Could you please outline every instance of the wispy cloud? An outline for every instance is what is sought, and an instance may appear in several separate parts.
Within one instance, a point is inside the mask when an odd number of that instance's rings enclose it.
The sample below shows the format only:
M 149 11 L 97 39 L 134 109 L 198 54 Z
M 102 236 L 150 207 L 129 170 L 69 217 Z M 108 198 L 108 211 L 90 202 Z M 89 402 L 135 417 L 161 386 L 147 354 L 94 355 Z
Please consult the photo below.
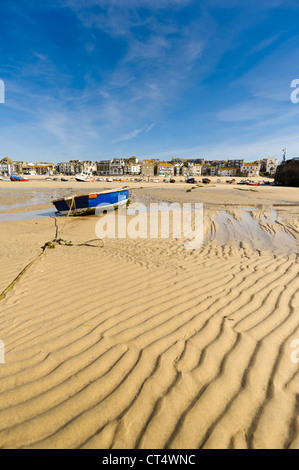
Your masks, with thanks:
M 150 124 L 150 125 L 140 129 L 136 129 L 122 136 L 114 141 L 113 143 L 117 143 L 127 141 L 133 139 L 143 132 L 148 132 L 154 127 L 155 123 Z

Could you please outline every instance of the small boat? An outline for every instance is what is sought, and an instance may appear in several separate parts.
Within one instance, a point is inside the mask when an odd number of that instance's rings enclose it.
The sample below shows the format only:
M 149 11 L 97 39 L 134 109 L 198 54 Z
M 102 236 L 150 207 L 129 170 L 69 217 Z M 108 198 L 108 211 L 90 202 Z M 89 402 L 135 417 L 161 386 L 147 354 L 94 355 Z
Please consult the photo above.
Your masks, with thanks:
M 88 171 L 83 171 L 79 174 L 75 176 L 75 179 L 80 182 L 95 182 L 95 180 L 92 175 L 92 168 L 90 167 Z
M 10 180 L 13 181 L 28 182 L 28 179 L 24 178 L 23 176 L 11 175 Z
M 94 214 L 98 211 L 99 215 L 104 210 L 108 210 L 115 209 L 126 204 L 129 198 L 129 189 L 119 189 L 117 190 L 109 190 L 81 195 L 66 197 L 52 201 L 57 210 L 60 214 L 71 215 L 81 215 Z

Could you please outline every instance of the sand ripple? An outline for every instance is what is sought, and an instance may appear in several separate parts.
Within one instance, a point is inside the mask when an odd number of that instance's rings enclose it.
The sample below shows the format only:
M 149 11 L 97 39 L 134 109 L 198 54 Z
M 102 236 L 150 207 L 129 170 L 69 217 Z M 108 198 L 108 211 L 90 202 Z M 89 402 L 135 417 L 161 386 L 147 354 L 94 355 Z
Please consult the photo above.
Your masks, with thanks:
M 6 363 L 0 366 L 0 447 L 6 448 L 298 448 L 298 426 L 299 382 L 298 365 L 291 362 L 291 341 L 299 337 L 299 259 L 296 253 L 285 255 L 251 250 L 248 246 L 217 245 L 213 242 L 206 243 L 201 250 L 187 251 L 179 240 L 115 240 L 107 243 L 104 249 L 96 250 L 86 247 L 56 247 L 37 262 L 1 303 L 1 336 L 6 348 Z M 15 273 L 7 271 L 3 284 Z

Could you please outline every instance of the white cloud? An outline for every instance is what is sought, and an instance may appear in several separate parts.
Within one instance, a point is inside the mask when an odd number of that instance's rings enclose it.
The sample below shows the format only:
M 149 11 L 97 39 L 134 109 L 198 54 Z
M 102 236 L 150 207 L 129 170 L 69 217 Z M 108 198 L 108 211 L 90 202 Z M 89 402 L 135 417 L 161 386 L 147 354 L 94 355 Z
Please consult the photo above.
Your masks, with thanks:
M 153 128 L 155 124 L 153 123 L 150 125 L 142 128 L 136 129 L 124 135 L 117 139 L 113 142 L 115 144 L 133 139 L 143 132 L 148 132 Z

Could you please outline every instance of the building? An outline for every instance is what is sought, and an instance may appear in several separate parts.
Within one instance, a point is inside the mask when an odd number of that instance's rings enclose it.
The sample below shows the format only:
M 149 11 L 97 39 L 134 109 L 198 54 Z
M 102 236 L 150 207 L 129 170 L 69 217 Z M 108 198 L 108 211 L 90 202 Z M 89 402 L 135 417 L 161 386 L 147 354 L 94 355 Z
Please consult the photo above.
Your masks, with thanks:
M 112 160 L 102 160 L 102 161 L 96 163 L 97 167 L 96 170 L 98 175 L 106 176 L 110 175 L 110 167 L 112 163 Z
M 96 173 L 97 169 L 97 164 L 95 162 L 88 160 L 86 161 L 84 161 L 80 162 L 82 167 L 81 171 L 78 171 L 78 173 L 81 173 L 83 171 L 91 171 L 92 173 Z
M 188 164 L 189 162 L 194 164 L 198 164 L 202 166 L 205 164 L 205 160 L 201 158 L 198 158 L 194 159 L 187 159 Z
M 23 168 L 27 166 L 28 165 L 26 161 L 13 161 L 12 168 L 12 172 L 15 173 L 19 174 L 23 174 Z
M 53 175 L 55 167 L 56 166 L 52 163 L 46 162 L 37 162 L 35 165 L 36 174 L 41 175 Z
M 125 161 L 124 159 L 114 158 L 110 165 L 110 175 L 113 176 L 119 176 L 124 174 L 124 169 Z
M 117 176 L 122 175 L 124 174 L 125 164 L 125 160 L 123 159 L 114 158 L 113 160 L 104 160 L 97 162 L 96 162 L 94 171 L 99 175 L 108 176 Z
M 53 163 L 43 162 L 39 162 L 35 164 L 31 162 L 27 163 L 24 163 L 22 169 L 23 174 L 26 175 L 51 175 L 53 174 L 55 165 Z
M 126 158 L 126 163 L 129 164 L 138 164 L 139 162 L 138 158 L 134 156 L 131 157 L 127 159 Z
M 268 158 L 262 159 L 260 163 L 261 163 L 261 166 L 260 171 L 270 176 L 275 176 L 276 171 L 278 163 L 278 162 L 277 158 L 273 158 L 269 157 Z
M 188 172 L 188 169 L 187 162 L 179 161 L 174 161 L 179 159 L 172 159 L 171 165 L 172 163 L 173 167 L 173 175 L 176 176 L 181 176 L 179 175 L 187 176 Z
M 4 157 L 0 162 L 0 172 L 1 176 L 10 176 L 13 170 L 13 163 L 11 159 L 7 157 Z
M 22 172 L 23 174 L 28 176 L 30 175 L 32 176 L 37 174 L 36 172 L 35 165 L 31 162 L 27 162 L 29 163 L 24 163 L 22 167 Z
M 201 176 L 202 172 L 202 165 L 197 163 L 194 163 L 189 161 L 188 164 L 188 176 Z
M 57 164 L 56 168 L 58 173 L 68 175 L 73 175 L 76 173 L 75 169 L 75 165 L 73 161 L 69 161 L 71 162 L 61 162 Z M 79 170 L 78 173 L 80 172 Z
M 260 162 L 258 161 L 250 163 L 244 163 L 241 169 L 241 173 L 245 176 L 259 176 L 260 168 Z
M 155 174 L 155 169 L 156 161 L 154 160 L 148 160 L 146 159 L 141 162 L 141 175 L 145 177 L 153 177 Z
M 207 165 L 209 166 L 204 165 L 202 168 L 202 174 L 204 175 L 215 176 L 219 174 L 220 166 L 218 165 Z
M 238 168 L 236 167 L 229 167 L 225 168 L 220 168 L 219 171 L 219 176 L 226 177 L 231 177 L 236 176 L 238 172 Z
M 243 167 L 244 163 L 244 159 L 232 159 L 227 161 L 227 167 L 230 168 L 237 168 L 241 173 L 241 168 Z
M 124 167 L 124 173 L 130 175 L 140 175 L 141 171 L 141 164 L 139 163 L 126 163 Z
M 155 174 L 159 176 L 174 176 L 174 166 L 172 163 L 166 162 L 160 162 L 156 164 L 155 169 Z
M 219 169 L 227 166 L 227 161 L 221 160 L 213 160 L 209 161 L 205 161 L 204 165 L 202 167 L 202 174 L 206 175 L 215 176 L 219 174 Z

